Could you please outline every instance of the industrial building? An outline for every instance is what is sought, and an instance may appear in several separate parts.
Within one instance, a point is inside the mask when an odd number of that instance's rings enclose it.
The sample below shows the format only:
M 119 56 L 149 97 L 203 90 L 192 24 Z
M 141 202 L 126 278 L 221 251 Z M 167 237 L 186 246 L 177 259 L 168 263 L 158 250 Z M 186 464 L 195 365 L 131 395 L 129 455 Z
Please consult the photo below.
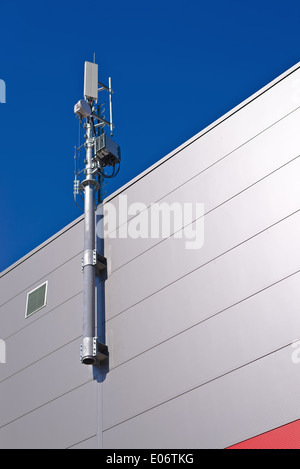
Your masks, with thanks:
M 285 73 L 175 150 L 106 199 L 96 212 L 97 250 L 107 261 L 106 268 L 98 272 L 96 284 L 96 335 L 108 348 L 108 358 L 96 366 L 83 365 L 80 360 L 80 347 L 82 339 L 82 290 L 83 216 L 79 218 L 0 274 L 0 338 L 5 348 L 5 363 L 0 363 L 0 448 L 173 448 L 213 448 L 275 446 L 300 448 L 299 418 L 300 367 L 300 63 Z M 168 207 L 203 204 L 203 212 L 191 221 L 184 216 L 168 235 L 145 236 L 141 234 L 155 202 Z M 199 245 L 186 245 L 195 241 L 200 229 Z M 187 238 L 187 224 L 191 230 Z M 103 228 L 107 235 L 102 239 Z

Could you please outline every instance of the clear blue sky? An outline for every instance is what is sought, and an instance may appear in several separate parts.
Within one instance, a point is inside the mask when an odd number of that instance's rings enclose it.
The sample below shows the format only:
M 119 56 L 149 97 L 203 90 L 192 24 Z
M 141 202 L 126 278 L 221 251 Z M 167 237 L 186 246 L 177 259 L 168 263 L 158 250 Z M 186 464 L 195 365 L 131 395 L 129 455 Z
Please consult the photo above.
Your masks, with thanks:
M 7 102 L 0 104 L 1 209 L 0 254 L 0 272 L 82 214 L 73 201 L 73 148 L 77 142 L 78 122 L 73 113 L 74 104 L 83 96 L 83 65 L 85 60 L 93 61 L 93 52 L 99 65 L 99 80 L 105 83 L 111 75 L 114 92 L 114 118 L 116 129 L 114 138 L 122 148 L 122 166 L 118 177 L 107 185 L 108 194 L 114 191 L 292 66 L 300 60 L 300 2 L 292 0 L 278 1 L 253 0 L 249 2 L 219 0 L 208 2 L 197 0 L 152 0 L 146 3 L 140 0 L 32 1 L 10 1 L 0 2 L 0 79 L 5 80 L 7 89 Z

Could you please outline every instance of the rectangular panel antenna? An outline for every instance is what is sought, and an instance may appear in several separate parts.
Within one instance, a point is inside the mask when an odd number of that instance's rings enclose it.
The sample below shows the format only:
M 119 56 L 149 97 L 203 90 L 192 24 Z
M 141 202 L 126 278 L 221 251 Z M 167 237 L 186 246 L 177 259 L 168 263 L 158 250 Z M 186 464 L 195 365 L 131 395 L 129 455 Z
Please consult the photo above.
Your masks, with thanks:
M 92 99 L 97 101 L 98 99 L 98 64 L 93 63 L 85 61 L 84 86 L 84 97 L 87 98 L 92 98 Z

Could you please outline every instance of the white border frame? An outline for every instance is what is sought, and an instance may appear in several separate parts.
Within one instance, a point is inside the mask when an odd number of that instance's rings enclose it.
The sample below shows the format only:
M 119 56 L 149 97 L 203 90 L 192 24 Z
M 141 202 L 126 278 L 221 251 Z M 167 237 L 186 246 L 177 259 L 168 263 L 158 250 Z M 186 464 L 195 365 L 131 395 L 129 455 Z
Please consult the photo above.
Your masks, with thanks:
M 48 280 L 47 280 L 29 292 L 27 293 L 26 306 L 25 311 L 25 319 L 29 318 L 31 316 L 47 305 L 47 300 L 48 284 Z M 45 297 L 45 301 L 43 305 L 35 311 L 31 313 L 28 316 L 26 313 L 27 313 L 28 301 L 29 295 L 44 285 L 46 284 Z

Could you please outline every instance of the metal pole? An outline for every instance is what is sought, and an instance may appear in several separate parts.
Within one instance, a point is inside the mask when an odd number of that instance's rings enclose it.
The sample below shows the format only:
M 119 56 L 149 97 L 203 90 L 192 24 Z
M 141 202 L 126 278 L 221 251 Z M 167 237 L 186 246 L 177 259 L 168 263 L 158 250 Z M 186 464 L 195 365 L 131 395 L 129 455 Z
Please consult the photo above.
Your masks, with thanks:
M 113 135 L 113 124 L 112 107 L 112 94 L 111 81 L 111 77 L 109 77 L 109 98 L 110 116 L 110 132 L 111 138 Z
M 86 169 L 85 167 L 86 178 L 83 183 L 84 187 L 84 242 L 83 265 L 83 333 L 82 352 L 81 360 L 83 364 L 92 365 L 96 363 L 94 348 L 95 326 L 95 270 L 96 266 L 95 253 L 95 190 L 96 181 L 93 176 L 92 170 L 93 146 L 92 130 L 90 120 L 87 119 L 85 148 L 86 146 Z

